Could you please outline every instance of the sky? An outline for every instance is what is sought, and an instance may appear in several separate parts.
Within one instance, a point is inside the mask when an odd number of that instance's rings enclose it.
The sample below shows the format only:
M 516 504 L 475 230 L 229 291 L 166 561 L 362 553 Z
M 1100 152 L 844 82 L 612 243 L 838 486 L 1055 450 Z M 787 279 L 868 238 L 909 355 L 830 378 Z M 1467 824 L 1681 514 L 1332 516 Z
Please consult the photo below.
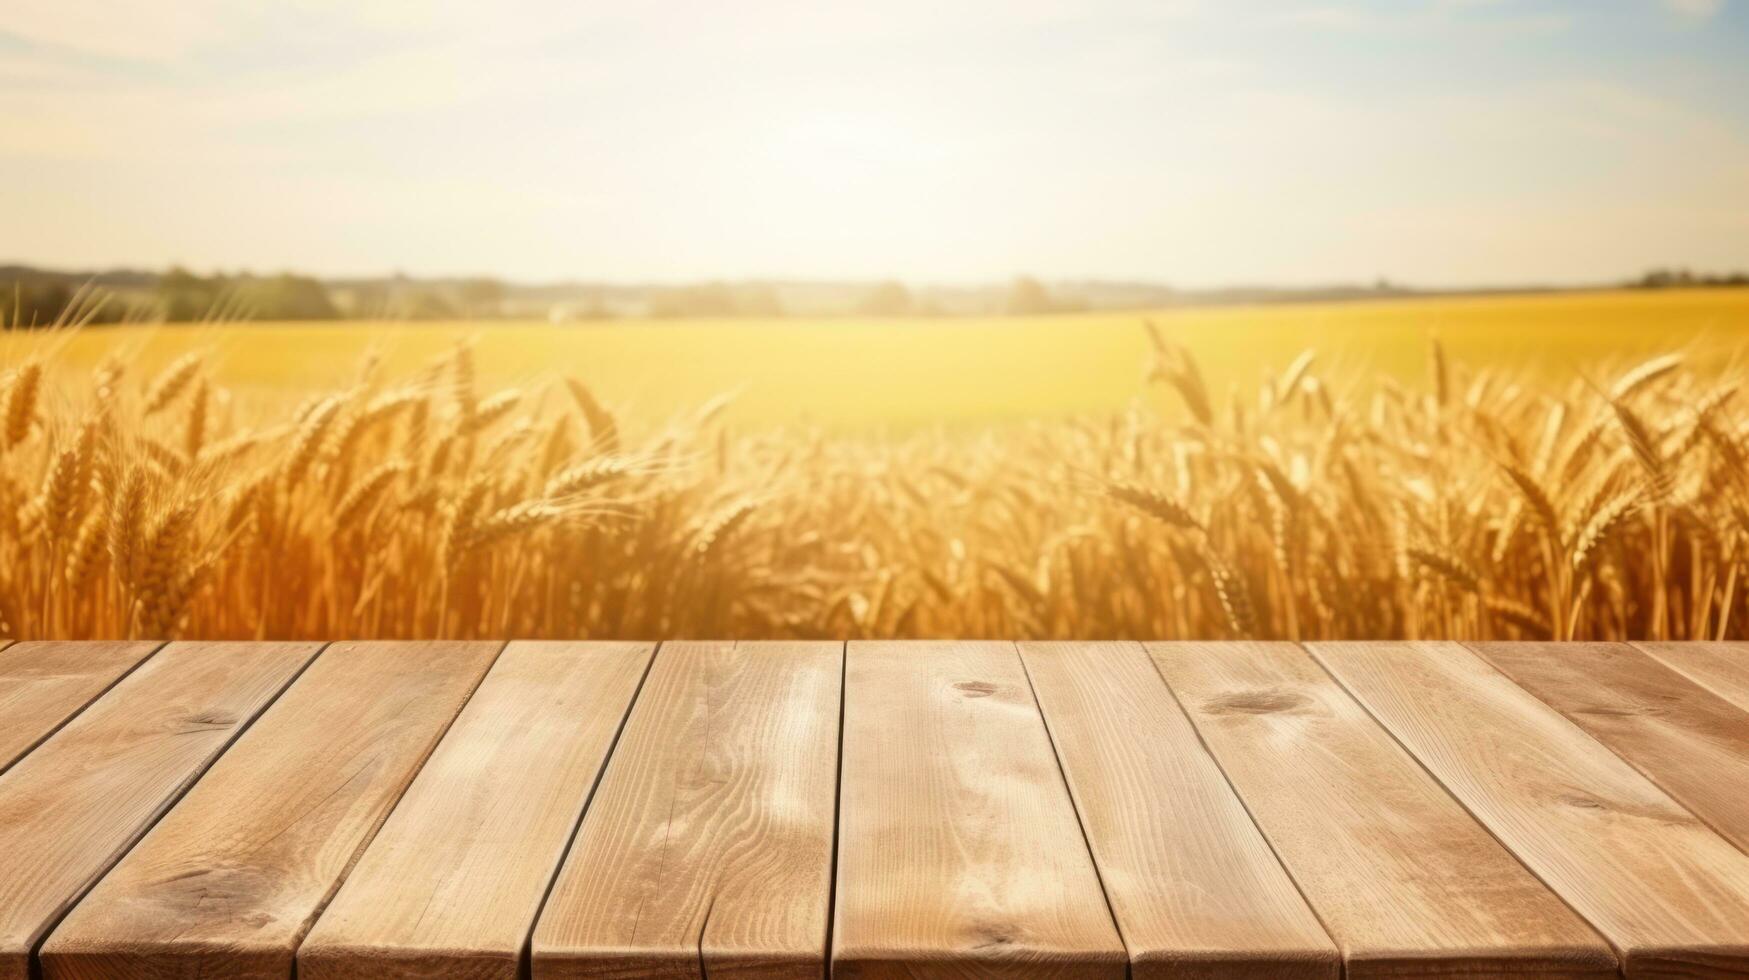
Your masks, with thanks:
M 1142 279 L 1188 286 L 1390 280 L 1431 286 L 1601 282 L 1663 265 L 1749 269 L 1749 0 L 1009 0 L 502 2 L 326 0 L 6 0 L 0 38 L 0 260 L 82 269 L 116 266 L 305 271 L 325 275 L 496 275 L 521 281 L 896 277 L 915 282 L 996 281 L 1024 272 L 1050 278 Z

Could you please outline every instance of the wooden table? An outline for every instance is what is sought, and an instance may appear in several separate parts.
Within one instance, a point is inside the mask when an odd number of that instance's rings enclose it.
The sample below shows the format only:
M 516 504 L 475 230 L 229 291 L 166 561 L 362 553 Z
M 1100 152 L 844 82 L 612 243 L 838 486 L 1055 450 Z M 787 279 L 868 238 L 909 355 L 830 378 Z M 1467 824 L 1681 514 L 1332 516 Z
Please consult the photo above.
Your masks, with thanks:
M 0 980 L 130 977 L 517 978 L 748 980 L 967 978 L 1562 977 L 1749 976 L 1749 647 L 1726 644 L 842 643 L 26 643 L 0 649 Z

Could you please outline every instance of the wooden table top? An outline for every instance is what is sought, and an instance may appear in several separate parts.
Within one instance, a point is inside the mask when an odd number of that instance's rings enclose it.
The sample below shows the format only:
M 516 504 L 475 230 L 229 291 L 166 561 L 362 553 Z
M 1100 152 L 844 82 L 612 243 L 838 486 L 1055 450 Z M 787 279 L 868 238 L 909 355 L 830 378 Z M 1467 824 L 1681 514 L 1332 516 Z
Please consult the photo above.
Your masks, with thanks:
M 196 977 L 811 980 L 1227 978 L 1749 976 L 1749 644 L 773 642 L 427 642 L 301 643 L 17 643 L 0 649 L 0 980 Z

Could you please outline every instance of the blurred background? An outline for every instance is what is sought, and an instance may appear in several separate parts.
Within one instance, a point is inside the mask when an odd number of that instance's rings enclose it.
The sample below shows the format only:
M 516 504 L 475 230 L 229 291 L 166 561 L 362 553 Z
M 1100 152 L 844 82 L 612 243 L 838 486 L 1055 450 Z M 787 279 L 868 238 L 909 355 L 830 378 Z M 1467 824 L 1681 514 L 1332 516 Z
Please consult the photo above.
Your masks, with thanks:
M 1742 637 L 1749 547 L 1749 396 L 1738 397 L 1749 303 L 1749 4 L 1739 0 L 932 0 L 704 3 L 9 0 L 0 21 L 0 599 L 0 636 L 405 636 L 1674 637 Z
M 517 326 L 514 344 L 482 346 L 484 369 L 517 378 L 558 357 L 594 362 L 612 395 L 667 409 L 734 388 L 743 418 L 919 419 L 1114 408 L 1134 393 L 1138 310 L 1153 313 L 1222 380 L 1251 384 L 1258 355 L 1284 361 L 1311 344 L 1365 369 L 1417 375 L 1430 331 L 1466 355 L 1558 362 L 1586 344 L 1633 347 L 1721 337 L 1742 328 L 1745 292 L 1658 299 L 1647 292 L 1749 285 L 1749 9 L 1726 0 L 1561 0 L 1016 2 L 762 3 L 366 3 L 191 0 L 167 8 L 88 0 L 12 0 L 0 32 L 0 279 L 13 294 L 7 321 L 352 321 L 451 325 L 448 336 L 371 340 L 424 354 L 476 325 Z M 357 351 L 357 333 L 262 330 L 246 338 L 259 357 L 222 359 L 234 380 L 268 384 Z M 151 339 L 137 356 L 165 363 L 188 345 L 175 332 Z M 674 328 L 660 334 L 599 328 L 649 318 Z M 1603 300 L 1550 293 L 1623 289 L 1642 295 Z M 82 286 L 98 286 L 105 301 L 70 310 Z

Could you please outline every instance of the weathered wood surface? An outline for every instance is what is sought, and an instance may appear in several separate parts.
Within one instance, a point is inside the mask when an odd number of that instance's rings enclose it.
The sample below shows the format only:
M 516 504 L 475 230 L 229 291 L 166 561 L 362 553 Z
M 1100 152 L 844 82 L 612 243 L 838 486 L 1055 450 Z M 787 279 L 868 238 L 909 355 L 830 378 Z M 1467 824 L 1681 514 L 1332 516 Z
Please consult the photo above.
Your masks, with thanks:
M 842 672 L 842 643 L 668 643 L 659 654 L 532 938 L 534 977 L 814 978 L 824 971 Z
M 1286 866 L 1343 950 L 1349 976 L 1450 975 L 1609 977 L 1616 971 L 1609 949 L 1565 904 L 1532 876 L 1299 647 L 1288 643 L 1200 644 L 1150 644 L 1156 663 Z
M 304 980 L 443 977 L 514 980 L 530 929 L 654 651 L 653 643 L 518 643 L 507 648 L 298 951 L 298 976 Z
M 1640 650 L 1625 644 L 1576 644 L 1561 649 L 1545 643 L 1490 643 L 1471 646 L 1491 664 L 1605 745 L 1741 849 L 1749 850 L 1749 714 Z
M 1629 976 L 1739 976 L 1749 972 L 1749 858 L 1606 747 L 1469 650 L 1456 643 L 1312 644 L 1315 655 L 1460 801 L 1530 868 L 1613 943 Z
M 11 645 L 0 639 L 0 772 L 4 771 L 110 687 L 160 646 L 158 642 L 28 642 Z
M 1635 642 L 1635 646 L 1661 662 L 1743 709 L 1749 710 L 1749 643 L 1729 642 L 1695 643 L 1657 642 Z
M 1335 980 L 1339 977 L 1695 978 L 1749 975 L 1749 644 L 800 643 L 13 644 L 0 643 L 0 980 L 199 977 L 670 980 L 1005 980 Z
M 280 693 L 319 648 L 312 644 L 226 644 L 174 643 L 129 675 L 0 777 L 0 980 L 22 980 L 29 975 L 29 955 L 45 933 L 226 748 L 250 720 Z
M 1020 649 L 1119 929 L 1139 980 L 1242 978 L 1335 978 L 1340 972 L 1336 948 L 1252 821 L 1139 643 L 1023 643 Z
M 39 957 L 48 980 L 118 980 L 122 978 L 224 977 L 251 980 L 291 977 L 294 953 L 305 932 L 499 653 L 501 643 L 333 643 L 332 644 L 159 824 L 100 882 L 49 938 Z
M 839 849 L 832 959 L 834 973 L 857 980 L 978 976 L 1073 980 L 1122 980 L 1126 957 L 1014 643 L 933 643 L 851 642 L 847 655 Z

